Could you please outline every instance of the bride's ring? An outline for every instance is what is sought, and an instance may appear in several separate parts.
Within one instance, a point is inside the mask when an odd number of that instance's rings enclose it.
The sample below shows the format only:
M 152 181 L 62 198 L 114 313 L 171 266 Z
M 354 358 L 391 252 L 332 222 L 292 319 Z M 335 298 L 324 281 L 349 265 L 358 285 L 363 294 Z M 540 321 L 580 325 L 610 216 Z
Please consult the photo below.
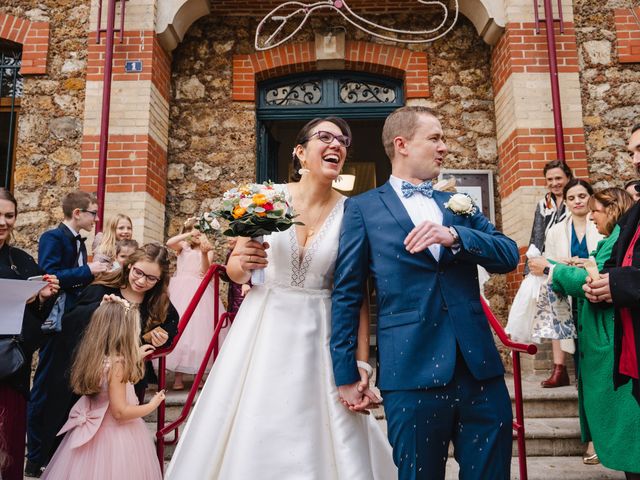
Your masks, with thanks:
M 250 263 L 254 263 L 252 261 L 252 255 L 249 255 L 248 260 L 249 258 L 248 262 Z

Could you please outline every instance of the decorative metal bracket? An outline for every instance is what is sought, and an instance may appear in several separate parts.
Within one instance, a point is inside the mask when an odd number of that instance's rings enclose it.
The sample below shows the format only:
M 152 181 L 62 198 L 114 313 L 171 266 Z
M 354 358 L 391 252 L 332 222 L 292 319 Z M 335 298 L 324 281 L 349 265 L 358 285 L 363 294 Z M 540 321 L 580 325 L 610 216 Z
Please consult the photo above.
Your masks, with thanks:
M 302 28 L 313 13 L 319 10 L 328 9 L 337 12 L 349 23 L 359 29 L 375 37 L 385 40 L 401 43 L 413 44 L 433 42 L 447 34 L 455 26 L 459 12 L 458 0 L 453 0 L 453 18 L 450 25 L 445 28 L 451 12 L 442 0 L 416 0 L 419 4 L 432 5 L 442 9 L 442 20 L 435 28 L 418 31 L 413 31 L 391 28 L 380 25 L 357 14 L 349 7 L 346 0 L 323 0 L 310 3 L 306 3 L 295 1 L 287 1 L 275 8 L 260 22 L 256 30 L 255 41 L 255 48 L 259 51 L 267 50 L 281 45 L 295 36 Z M 278 38 L 288 22 L 298 22 L 293 31 Z M 263 34 L 263 30 L 269 27 L 276 27 L 272 34 Z M 407 36 L 410 38 L 401 38 L 396 36 Z M 438 33 L 442 28 L 446 29 Z M 264 35 L 267 38 L 261 39 Z

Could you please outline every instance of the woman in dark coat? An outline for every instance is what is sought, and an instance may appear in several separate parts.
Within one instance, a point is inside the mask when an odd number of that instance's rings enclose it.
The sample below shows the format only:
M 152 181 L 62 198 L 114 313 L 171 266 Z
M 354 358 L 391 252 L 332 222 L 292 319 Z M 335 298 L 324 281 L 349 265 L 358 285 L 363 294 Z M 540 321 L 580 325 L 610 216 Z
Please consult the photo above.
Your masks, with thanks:
M 151 242 L 133 253 L 121 270 L 104 274 L 85 289 L 74 308 L 63 317 L 63 328 L 56 347 L 56 368 L 52 368 L 50 378 L 47 379 L 48 387 L 54 391 L 49 398 L 56 398 L 55 404 L 48 405 L 49 421 L 42 442 L 43 452 L 49 452 L 46 456 L 47 460 L 51 458 L 60 439 L 56 439 L 57 433 L 66 420 L 69 412 L 77 398 L 69 387 L 68 376 L 74 352 L 93 313 L 100 304 L 105 295 L 115 294 L 139 306 L 142 326 L 142 342 L 158 347 L 170 345 L 178 330 L 179 315 L 169 300 L 168 294 L 169 268 L 168 252 L 165 247 Z M 139 397 L 144 395 L 148 378 L 153 372 L 147 363 L 147 377 L 135 386 Z
M 26 429 L 26 407 L 29 394 L 31 365 L 31 359 L 34 352 L 39 346 L 42 339 L 41 325 L 51 308 L 52 302 L 48 302 L 58 291 L 59 287 L 57 277 L 45 275 L 44 279 L 50 284 L 40 291 L 25 308 L 19 344 L 25 356 L 25 362 L 16 372 L 0 381 L 0 453 L 5 453 L 5 458 L 0 467 L 0 477 L 4 480 L 22 480 L 23 476 L 24 453 Z M 8 190 L 0 187 L 0 279 L 26 280 L 30 277 L 43 274 L 35 260 L 23 250 L 10 246 L 8 242 L 13 232 L 17 215 L 17 202 Z

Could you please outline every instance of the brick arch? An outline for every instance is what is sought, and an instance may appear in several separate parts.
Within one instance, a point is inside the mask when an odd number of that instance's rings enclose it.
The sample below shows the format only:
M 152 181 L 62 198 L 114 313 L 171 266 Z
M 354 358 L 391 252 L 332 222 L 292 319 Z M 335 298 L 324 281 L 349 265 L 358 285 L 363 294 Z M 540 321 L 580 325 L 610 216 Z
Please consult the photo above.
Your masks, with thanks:
M 47 57 L 49 45 L 49 22 L 34 22 L 21 18 L 6 14 L 0 13 L 0 38 L 8 40 L 22 45 L 22 56 L 20 73 L 24 75 L 29 74 L 46 74 Z
M 360 41 L 345 41 L 345 50 L 344 69 L 386 75 L 404 80 L 406 98 L 425 98 L 429 96 L 428 68 L 426 52 L 417 52 L 402 48 Z M 256 82 L 263 80 L 295 73 L 314 71 L 318 70 L 314 41 L 303 43 L 288 44 L 269 50 L 246 55 L 235 55 L 233 59 L 233 79 L 232 98 L 237 101 L 256 101 Z

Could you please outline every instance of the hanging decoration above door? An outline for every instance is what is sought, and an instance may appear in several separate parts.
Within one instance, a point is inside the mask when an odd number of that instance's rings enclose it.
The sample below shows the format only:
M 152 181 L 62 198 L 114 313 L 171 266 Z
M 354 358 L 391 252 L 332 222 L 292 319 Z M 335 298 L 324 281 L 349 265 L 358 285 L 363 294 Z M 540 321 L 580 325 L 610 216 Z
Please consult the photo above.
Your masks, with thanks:
M 283 44 L 295 36 L 302 28 L 313 13 L 322 10 L 333 10 L 343 17 L 347 22 L 359 29 L 373 36 L 381 39 L 400 43 L 415 44 L 432 42 L 446 35 L 453 27 L 457 20 L 459 11 L 458 0 L 453 0 L 453 5 L 450 9 L 443 1 L 435 0 L 415 0 L 418 4 L 434 6 L 436 10 L 441 10 L 441 20 L 439 24 L 431 29 L 416 31 L 397 29 L 381 25 L 359 15 L 350 8 L 346 0 L 325 0 L 306 3 L 295 1 L 286 1 L 271 11 L 259 24 L 256 30 L 255 43 L 256 50 L 261 51 L 268 50 Z M 449 19 L 451 12 L 453 19 Z

